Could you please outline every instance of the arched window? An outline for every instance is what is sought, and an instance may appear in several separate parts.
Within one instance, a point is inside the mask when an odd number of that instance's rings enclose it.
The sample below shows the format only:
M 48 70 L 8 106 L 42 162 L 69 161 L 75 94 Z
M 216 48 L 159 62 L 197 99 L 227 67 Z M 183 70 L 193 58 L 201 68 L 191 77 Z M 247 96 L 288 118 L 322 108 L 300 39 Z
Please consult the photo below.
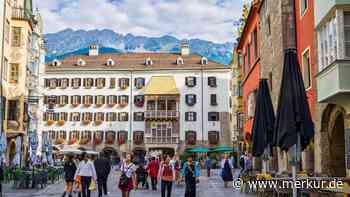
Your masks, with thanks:
M 184 62 L 183 58 L 179 57 L 178 57 L 176 61 L 177 65 L 183 65 L 184 63 Z
M 116 63 L 112 60 L 114 59 L 109 58 L 106 63 L 107 66 L 112 66 Z
M 208 138 L 209 144 L 214 145 L 218 144 L 219 142 L 219 132 L 217 131 L 209 131 L 208 134 Z
M 208 63 L 208 59 L 206 57 L 202 57 L 201 60 L 201 64 L 203 65 L 207 65 Z
M 79 58 L 77 61 L 77 64 L 75 65 L 80 66 L 85 66 L 86 63 L 85 62 L 83 59 Z
M 146 65 L 153 65 L 153 62 L 151 58 L 149 56 L 147 59 L 146 57 L 145 64 Z
M 136 145 L 140 145 L 144 143 L 144 132 L 142 131 L 134 131 L 133 140 Z
M 55 59 L 54 59 L 52 63 L 53 64 L 51 65 L 56 67 L 61 65 L 61 62 L 59 60 Z

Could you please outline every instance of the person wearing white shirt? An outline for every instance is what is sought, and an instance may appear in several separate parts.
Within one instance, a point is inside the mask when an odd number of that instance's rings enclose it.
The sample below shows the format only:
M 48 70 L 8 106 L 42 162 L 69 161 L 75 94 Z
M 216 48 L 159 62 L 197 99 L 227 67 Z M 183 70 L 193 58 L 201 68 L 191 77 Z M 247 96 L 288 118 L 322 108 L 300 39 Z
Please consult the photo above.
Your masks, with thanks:
M 90 161 L 86 153 L 83 153 L 82 156 L 83 160 L 80 162 L 77 170 L 75 175 L 75 179 L 76 181 L 76 177 L 79 176 L 81 177 L 82 197 L 90 197 L 90 192 L 89 187 L 91 183 L 92 180 L 96 182 L 97 178 L 97 177 L 94 165 L 92 161 Z

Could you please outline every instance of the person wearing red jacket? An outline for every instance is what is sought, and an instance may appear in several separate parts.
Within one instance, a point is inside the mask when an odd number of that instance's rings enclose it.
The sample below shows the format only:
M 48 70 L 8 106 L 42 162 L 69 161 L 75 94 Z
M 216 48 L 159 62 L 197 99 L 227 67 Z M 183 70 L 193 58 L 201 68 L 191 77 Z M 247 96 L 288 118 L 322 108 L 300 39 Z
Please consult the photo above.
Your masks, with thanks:
M 151 179 L 152 189 L 153 190 L 157 190 L 157 179 L 159 168 L 159 163 L 153 156 L 150 162 L 147 167 L 148 174 Z

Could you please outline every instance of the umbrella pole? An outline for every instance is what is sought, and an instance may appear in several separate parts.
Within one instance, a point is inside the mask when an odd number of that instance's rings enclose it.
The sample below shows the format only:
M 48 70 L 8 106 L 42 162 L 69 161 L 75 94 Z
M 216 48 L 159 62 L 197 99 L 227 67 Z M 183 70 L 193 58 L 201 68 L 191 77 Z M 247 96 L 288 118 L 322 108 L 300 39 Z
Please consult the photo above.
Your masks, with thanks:
M 296 187 L 295 189 L 295 185 L 297 178 L 297 171 L 299 166 L 300 158 L 300 134 L 298 131 L 297 136 L 297 143 L 294 147 L 294 160 L 292 168 L 293 184 L 293 197 L 297 197 L 298 193 L 298 191 Z

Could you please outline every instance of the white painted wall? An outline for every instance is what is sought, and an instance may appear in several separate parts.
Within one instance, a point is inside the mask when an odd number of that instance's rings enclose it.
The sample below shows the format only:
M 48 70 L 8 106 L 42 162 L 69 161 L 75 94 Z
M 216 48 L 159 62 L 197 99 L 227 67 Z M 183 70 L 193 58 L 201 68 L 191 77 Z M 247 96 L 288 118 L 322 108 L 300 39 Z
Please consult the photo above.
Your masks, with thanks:
M 203 140 L 207 141 L 208 137 L 207 132 L 213 130 L 220 131 L 220 122 L 208 122 L 208 112 L 213 111 L 230 113 L 229 100 L 230 94 L 230 90 L 229 86 L 231 73 L 230 69 L 220 69 L 216 70 L 192 70 L 138 71 L 128 72 L 130 71 L 73 71 L 69 72 L 65 71 L 53 73 L 46 73 L 41 77 L 40 84 L 43 95 L 106 95 L 129 95 L 129 100 L 129 105 L 123 108 L 105 106 L 97 108 L 93 105 L 88 108 L 82 105 L 74 108 L 69 105 L 62 107 L 55 108 L 55 112 L 129 112 L 129 122 L 114 122 L 110 123 L 106 122 L 96 127 L 93 123 L 87 126 L 81 124 L 80 122 L 76 123 L 68 122 L 63 126 L 48 126 L 40 119 L 41 123 L 40 127 L 41 131 L 54 130 L 64 130 L 68 131 L 73 130 L 116 130 L 114 131 L 124 130 L 129 131 L 129 139 L 133 139 L 130 130 L 130 125 L 132 131 L 139 130 L 145 131 L 145 122 L 133 122 L 132 112 L 145 111 L 146 103 L 143 108 L 136 107 L 133 103 L 134 100 L 130 96 L 133 95 L 143 94 L 143 89 L 139 90 L 134 87 L 134 79 L 138 77 L 145 78 L 146 87 L 152 76 L 172 75 L 175 79 L 177 87 L 180 92 L 180 140 L 185 140 L 185 131 L 190 130 L 197 131 L 197 141 Z M 79 89 L 73 89 L 70 87 L 63 89 L 58 88 L 54 89 L 44 88 L 44 78 L 86 78 L 88 77 L 93 78 L 97 78 L 101 77 L 106 78 L 106 87 L 102 89 L 97 89 L 93 86 L 90 90 L 82 87 Z M 117 79 L 126 77 L 131 79 L 129 88 L 125 90 L 121 90 L 117 87 L 113 89 L 109 89 L 109 78 L 113 78 Z M 191 107 L 185 103 L 185 94 L 197 94 L 197 101 L 195 105 Z M 185 122 L 185 112 L 192 111 L 197 112 L 197 122 Z M 189 76 L 196 76 L 196 87 L 187 87 L 185 84 L 185 78 Z M 207 79 L 208 76 L 215 76 L 217 79 L 217 88 L 209 88 Z M 218 106 L 210 106 L 210 94 L 217 94 Z M 45 107 L 41 100 L 41 111 L 45 112 Z M 203 122 L 202 123 L 202 110 L 203 112 Z

